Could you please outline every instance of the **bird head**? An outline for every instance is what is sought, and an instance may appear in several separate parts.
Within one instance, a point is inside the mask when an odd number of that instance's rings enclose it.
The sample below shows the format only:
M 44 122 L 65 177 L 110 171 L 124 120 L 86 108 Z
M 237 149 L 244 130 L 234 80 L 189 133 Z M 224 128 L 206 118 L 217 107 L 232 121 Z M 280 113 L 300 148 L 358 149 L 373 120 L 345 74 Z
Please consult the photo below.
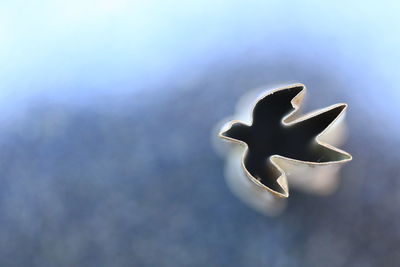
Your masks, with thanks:
M 230 121 L 223 126 L 219 134 L 220 137 L 233 141 L 240 141 L 245 142 L 248 138 L 249 130 L 249 126 L 241 122 L 237 121 Z

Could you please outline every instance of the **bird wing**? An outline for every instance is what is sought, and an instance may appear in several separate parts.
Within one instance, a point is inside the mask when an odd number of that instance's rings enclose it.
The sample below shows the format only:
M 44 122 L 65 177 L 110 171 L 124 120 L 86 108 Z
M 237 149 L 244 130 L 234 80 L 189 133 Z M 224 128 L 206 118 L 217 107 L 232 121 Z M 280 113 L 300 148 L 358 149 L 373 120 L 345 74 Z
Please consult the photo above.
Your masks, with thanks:
M 331 162 L 346 161 L 351 159 L 351 155 L 344 151 L 340 150 L 336 148 L 325 146 L 320 144 L 314 143 L 311 147 L 310 155 L 311 153 L 313 158 L 313 160 L 312 161 L 320 163 L 329 162 Z
M 293 99 L 298 95 L 305 89 L 304 85 L 300 84 L 296 84 L 289 87 L 284 88 L 271 92 L 260 99 L 256 104 L 253 110 L 253 125 L 261 124 L 276 123 L 281 121 L 283 117 L 294 109 L 292 102 Z
M 340 116 L 347 106 L 346 104 L 338 104 L 327 108 L 318 113 L 310 115 L 311 116 L 306 116 L 297 121 L 294 121 L 290 128 L 297 133 L 302 135 L 306 134 L 309 138 L 315 137 L 321 133 L 330 125 Z

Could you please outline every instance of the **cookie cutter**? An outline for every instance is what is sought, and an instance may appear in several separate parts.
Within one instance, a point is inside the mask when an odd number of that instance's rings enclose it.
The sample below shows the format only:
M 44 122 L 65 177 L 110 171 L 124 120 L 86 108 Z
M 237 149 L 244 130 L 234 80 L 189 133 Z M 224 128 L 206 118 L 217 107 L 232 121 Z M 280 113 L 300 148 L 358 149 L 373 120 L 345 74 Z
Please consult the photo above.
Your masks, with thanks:
M 226 141 L 235 143 L 225 154 L 226 160 L 225 174 L 228 184 L 236 195 L 255 209 L 267 215 L 275 215 L 280 213 L 286 205 L 286 200 L 289 196 L 289 185 L 309 193 L 325 195 L 334 191 L 338 184 L 338 173 L 342 164 L 352 160 L 352 156 L 348 153 L 335 147 L 342 144 L 345 138 L 345 126 L 344 121 L 347 104 L 340 103 L 302 115 L 300 113 L 301 105 L 305 95 L 306 89 L 303 84 L 295 84 L 262 93 L 256 100 L 255 104 L 248 100 L 255 96 L 249 95 L 240 101 L 234 120 L 229 121 L 222 126 L 218 136 Z

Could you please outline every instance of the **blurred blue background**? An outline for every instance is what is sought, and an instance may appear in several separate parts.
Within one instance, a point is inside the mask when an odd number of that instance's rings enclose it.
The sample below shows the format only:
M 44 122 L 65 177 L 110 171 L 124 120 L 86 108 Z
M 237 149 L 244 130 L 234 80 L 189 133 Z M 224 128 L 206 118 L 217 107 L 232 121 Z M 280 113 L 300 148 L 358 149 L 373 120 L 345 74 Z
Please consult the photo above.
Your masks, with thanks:
M 397 83 L 400 66 L 400 31 L 399 4 L 395 1 L 150 1 L 105 0 L 95 1 L 5 1 L 0 4 L 0 266 L 398 266 L 400 262 L 400 173 L 398 148 L 400 144 L 400 90 Z M 213 150 L 210 142 L 212 130 L 216 123 L 234 112 L 234 106 L 242 94 L 255 87 L 300 82 L 308 86 L 307 111 L 338 102 L 348 102 L 349 139 L 344 149 L 353 154 L 354 160 L 343 169 L 341 188 L 329 197 L 317 197 L 292 191 L 287 211 L 278 218 L 267 218 L 246 207 L 229 192 L 223 177 L 224 162 Z

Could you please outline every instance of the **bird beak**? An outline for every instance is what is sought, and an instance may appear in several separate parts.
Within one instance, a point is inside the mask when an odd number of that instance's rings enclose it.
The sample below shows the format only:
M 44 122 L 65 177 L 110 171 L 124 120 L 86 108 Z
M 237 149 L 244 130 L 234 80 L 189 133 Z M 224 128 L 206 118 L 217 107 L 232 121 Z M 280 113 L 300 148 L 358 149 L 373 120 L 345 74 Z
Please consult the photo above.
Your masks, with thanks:
M 229 122 L 225 124 L 224 125 L 221 129 L 219 133 L 219 137 L 225 138 L 229 138 L 231 136 L 230 134 L 232 127 L 233 122 L 231 122 L 233 121 Z

